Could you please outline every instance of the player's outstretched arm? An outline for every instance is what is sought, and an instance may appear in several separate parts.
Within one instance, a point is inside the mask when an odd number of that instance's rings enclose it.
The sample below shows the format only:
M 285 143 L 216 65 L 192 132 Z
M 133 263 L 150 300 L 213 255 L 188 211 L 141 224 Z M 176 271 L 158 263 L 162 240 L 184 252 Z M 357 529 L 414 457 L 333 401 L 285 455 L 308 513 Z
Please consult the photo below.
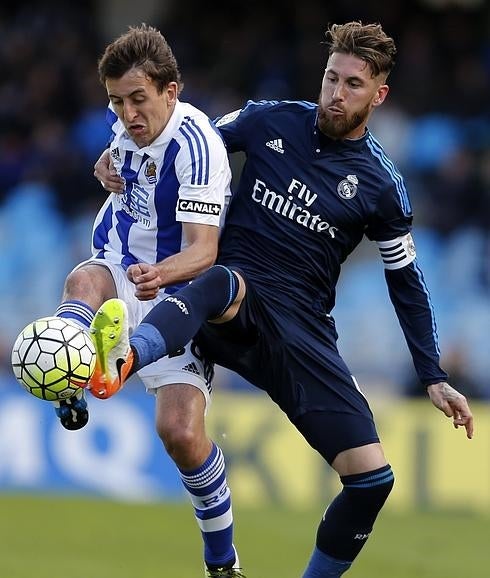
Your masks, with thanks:
M 470 440 L 473 436 L 473 417 L 469 406 L 465 396 L 460 393 L 446 382 L 440 382 L 427 387 L 428 394 L 434 406 L 441 410 L 447 417 L 452 417 L 454 427 L 465 426 L 467 436 Z
M 216 259 L 218 246 L 219 230 L 216 226 L 194 223 L 182 223 L 188 245 L 178 253 L 169 256 L 156 264 L 139 263 L 130 266 L 127 271 L 128 278 L 135 286 L 135 296 L 140 300 L 144 301 L 154 299 L 157 295 L 160 288 L 184 282 L 193 279 L 213 265 Z
M 105 149 L 102 153 L 94 166 L 94 175 L 97 180 L 99 180 L 103 187 L 109 192 L 120 193 L 124 193 L 124 179 L 118 175 L 111 161 L 109 149 Z

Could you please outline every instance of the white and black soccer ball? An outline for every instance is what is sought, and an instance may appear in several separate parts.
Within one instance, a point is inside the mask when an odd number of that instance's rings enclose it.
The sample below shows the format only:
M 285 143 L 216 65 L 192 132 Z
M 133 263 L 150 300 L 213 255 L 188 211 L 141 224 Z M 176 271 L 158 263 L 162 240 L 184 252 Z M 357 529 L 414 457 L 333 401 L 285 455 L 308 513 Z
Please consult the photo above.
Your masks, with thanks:
M 72 397 L 79 389 L 87 385 L 95 368 L 96 355 L 94 346 L 87 332 L 72 320 L 58 317 L 46 317 L 28 324 L 19 335 L 14 344 L 11 358 L 13 371 L 18 381 L 28 392 L 37 397 L 49 401 L 57 401 Z

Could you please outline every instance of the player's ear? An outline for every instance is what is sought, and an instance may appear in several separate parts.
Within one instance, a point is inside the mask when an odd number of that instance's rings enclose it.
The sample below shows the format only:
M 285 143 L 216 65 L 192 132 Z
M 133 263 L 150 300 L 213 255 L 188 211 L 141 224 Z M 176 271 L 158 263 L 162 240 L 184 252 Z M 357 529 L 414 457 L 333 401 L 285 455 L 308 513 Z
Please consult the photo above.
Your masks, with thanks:
M 386 98 L 387 95 L 389 91 L 389 86 L 385 84 L 384 84 L 380 86 L 379 86 L 377 90 L 376 94 L 373 100 L 372 105 L 376 107 L 382 104 Z
M 178 94 L 178 84 L 175 82 L 170 82 L 164 90 L 167 98 L 167 103 L 168 105 L 172 105 L 176 102 Z

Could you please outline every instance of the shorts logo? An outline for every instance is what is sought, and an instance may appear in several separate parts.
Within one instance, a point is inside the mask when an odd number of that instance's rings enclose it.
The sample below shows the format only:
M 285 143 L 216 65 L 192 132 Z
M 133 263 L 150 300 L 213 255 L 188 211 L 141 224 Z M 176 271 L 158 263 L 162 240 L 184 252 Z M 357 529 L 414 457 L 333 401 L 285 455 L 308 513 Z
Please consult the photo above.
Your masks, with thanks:
M 196 375 L 200 375 L 199 369 L 198 369 L 197 365 L 193 362 L 191 362 L 181 369 L 184 371 L 186 371 L 192 373 Z
M 337 186 L 337 192 L 341 198 L 348 199 L 352 199 L 357 193 L 358 179 L 356 175 L 348 175 L 346 178 L 339 182 Z
M 213 215 L 220 215 L 221 211 L 221 205 L 216 203 L 209 203 L 197 201 L 193 201 L 184 199 L 178 199 L 177 210 L 181 211 Z

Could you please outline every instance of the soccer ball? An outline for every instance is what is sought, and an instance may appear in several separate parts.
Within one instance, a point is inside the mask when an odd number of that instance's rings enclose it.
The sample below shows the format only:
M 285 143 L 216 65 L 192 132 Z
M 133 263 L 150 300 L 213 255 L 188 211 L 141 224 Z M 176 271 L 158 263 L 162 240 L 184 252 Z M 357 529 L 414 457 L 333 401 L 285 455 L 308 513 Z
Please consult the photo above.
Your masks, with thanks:
M 86 386 L 95 368 L 96 355 L 94 346 L 87 332 L 72 320 L 58 317 L 46 317 L 28 324 L 19 335 L 14 343 L 11 360 L 14 373 L 18 381 L 28 392 L 37 397 L 49 401 L 56 401 L 70 398 L 82 387 Z

